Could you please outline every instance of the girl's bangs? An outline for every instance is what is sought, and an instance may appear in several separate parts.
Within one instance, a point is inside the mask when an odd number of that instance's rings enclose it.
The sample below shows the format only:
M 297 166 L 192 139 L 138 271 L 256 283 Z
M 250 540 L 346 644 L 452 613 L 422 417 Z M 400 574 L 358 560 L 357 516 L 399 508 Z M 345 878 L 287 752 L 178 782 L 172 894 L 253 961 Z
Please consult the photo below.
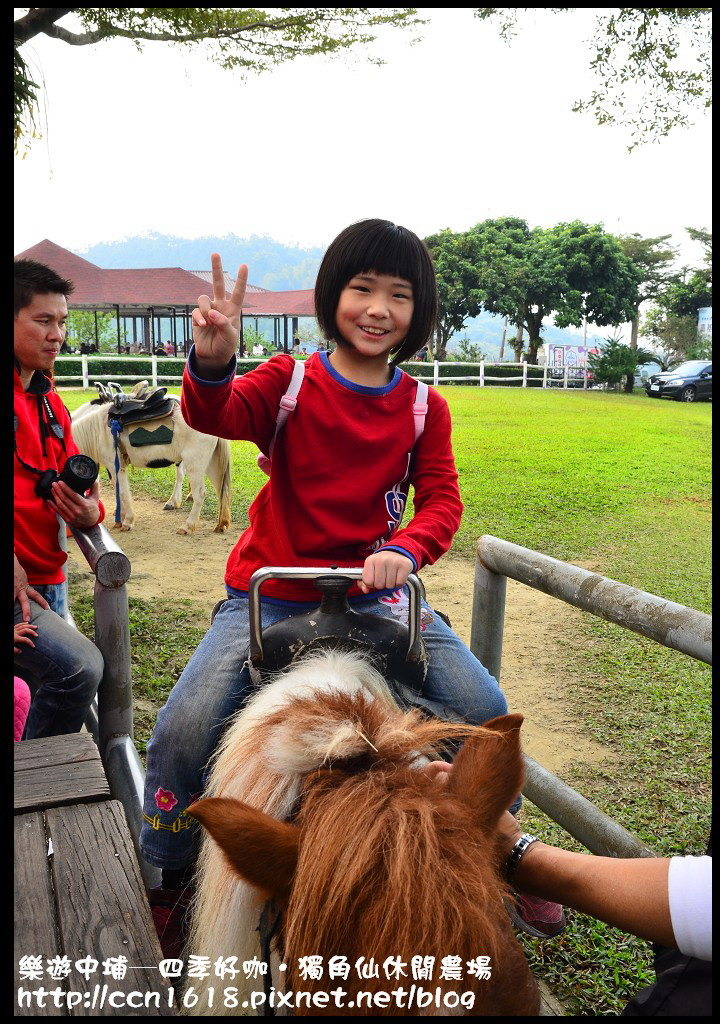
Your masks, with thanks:
M 403 229 L 395 226 L 389 226 L 380 230 L 375 229 L 364 239 L 358 239 L 351 262 L 355 268 L 350 275 L 371 271 L 404 279 L 419 285 L 421 275 L 420 270 L 421 257 L 416 239 Z

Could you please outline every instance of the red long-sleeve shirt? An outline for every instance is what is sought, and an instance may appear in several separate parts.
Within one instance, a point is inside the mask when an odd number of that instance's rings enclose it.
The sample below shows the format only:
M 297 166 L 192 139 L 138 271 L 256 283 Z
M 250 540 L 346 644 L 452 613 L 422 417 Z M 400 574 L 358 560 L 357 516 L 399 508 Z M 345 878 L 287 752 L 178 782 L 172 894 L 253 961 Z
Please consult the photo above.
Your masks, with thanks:
M 15 444 L 17 455 L 31 467 L 42 470 L 53 469 L 60 473 L 69 455 L 79 454 L 79 450 L 72 437 L 70 416 L 59 395 L 52 390 L 50 382 L 39 370 L 34 373 L 28 391 L 24 390 L 19 373 L 14 369 L 14 386 Z M 24 467 L 16 455 L 14 461 L 14 551 L 31 584 L 36 585 L 61 583 L 66 579 L 62 568 L 68 556 L 59 543 L 59 523 L 56 514 L 47 502 L 34 493 L 39 477 Z M 64 435 L 62 441 L 47 428 L 47 421 L 41 403 L 44 394 Z M 104 509 L 100 503 L 100 522 L 104 517 Z
M 436 561 L 449 547 L 461 521 L 462 506 L 451 444 L 451 421 L 447 404 L 437 391 L 429 389 L 425 429 L 414 446 L 413 404 L 418 383 L 398 368 L 387 386 L 376 388 L 357 385 L 338 375 L 323 352 L 309 357 L 296 406 L 278 436 L 273 452 L 271 476 L 249 509 L 250 524 L 228 559 L 225 583 L 244 592 L 255 569 L 268 565 L 361 567 L 367 557 L 381 547 L 399 551 L 411 558 L 417 569 Z M 280 400 L 287 390 L 295 363 L 291 356 L 276 356 L 239 378 L 231 374 L 221 382 L 201 381 L 195 373 L 193 352 L 185 370 L 181 408 L 186 421 L 197 430 L 225 438 L 251 440 L 267 455 L 274 435 Z M 264 585 L 263 594 L 283 600 L 314 601 L 318 594 L 312 584 L 274 580 Z M 406 527 L 398 528 L 410 484 L 414 489 L 414 516 Z

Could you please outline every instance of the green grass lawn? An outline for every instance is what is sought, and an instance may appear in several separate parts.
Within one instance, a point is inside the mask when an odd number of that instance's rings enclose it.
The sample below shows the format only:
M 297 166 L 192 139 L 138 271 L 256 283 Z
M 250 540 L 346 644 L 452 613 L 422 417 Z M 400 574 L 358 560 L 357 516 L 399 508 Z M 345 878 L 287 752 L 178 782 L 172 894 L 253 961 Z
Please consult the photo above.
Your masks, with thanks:
M 456 458 L 465 513 L 452 551 L 472 559 L 478 536 L 488 533 L 566 561 L 590 563 L 598 573 L 708 613 L 711 599 L 710 496 L 711 405 L 650 400 L 644 394 L 493 388 L 448 387 L 441 390 L 451 408 Z M 561 647 L 578 685 L 570 695 L 588 732 L 613 751 L 612 764 L 579 765 L 566 779 L 661 855 L 704 852 L 710 825 L 710 671 L 705 665 L 588 615 Z M 588 1016 L 617 1015 L 629 996 L 650 979 L 648 945 L 581 915 L 574 915 L 568 932 L 557 941 L 525 943 L 537 975 L 546 977 L 571 1013 Z M 233 529 L 246 526 L 248 505 L 266 478 L 255 466 L 255 446 L 233 442 Z M 173 472 L 133 472 L 132 490 L 164 499 L 172 490 Z M 524 826 L 557 844 L 579 849 L 569 837 L 526 802 Z M 91 395 L 67 390 L 62 395 L 71 411 Z M 210 488 L 204 515 L 215 516 L 215 495 Z M 172 644 L 172 658 L 182 661 Z

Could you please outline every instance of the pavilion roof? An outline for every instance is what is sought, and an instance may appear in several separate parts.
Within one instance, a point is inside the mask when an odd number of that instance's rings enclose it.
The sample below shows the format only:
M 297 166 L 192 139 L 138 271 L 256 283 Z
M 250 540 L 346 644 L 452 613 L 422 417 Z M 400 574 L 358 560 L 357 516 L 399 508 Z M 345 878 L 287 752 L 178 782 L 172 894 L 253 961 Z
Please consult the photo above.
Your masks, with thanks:
M 208 285 L 212 279 L 211 271 L 192 272 L 179 268 L 103 269 L 49 240 L 45 240 L 16 255 L 16 259 L 23 258 L 33 259 L 51 266 L 58 274 L 72 281 L 76 285 L 68 304 L 72 307 L 91 306 L 95 307 L 130 306 L 196 306 L 199 294 L 207 293 Z M 313 290 L 273 292 L 249 284 L 243 309 L 252 315 L 281 315 L 314 316 Z M 226 272 L 226 290 L 231 293 L 235 280 Z
M 248 293 L 243 304 L 243 312 L 248 315 L 255 316 L 315 316 L 314 289 L 254 293 Z

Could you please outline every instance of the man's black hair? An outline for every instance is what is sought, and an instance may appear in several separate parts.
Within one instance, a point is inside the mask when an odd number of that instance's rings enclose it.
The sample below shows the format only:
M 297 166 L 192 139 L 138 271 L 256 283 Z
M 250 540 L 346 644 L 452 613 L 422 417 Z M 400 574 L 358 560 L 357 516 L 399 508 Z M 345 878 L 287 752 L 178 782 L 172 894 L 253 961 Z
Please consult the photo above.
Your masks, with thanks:
M 16 318 L 20 310 L 30 305 L 36 294 L 61 294 L 67 297 L 74 291 L 74 284 L 70 281 L 62 278 L 54 271 L 46 265 L 30 259 L 20 259 L 14 261 L 14 314 Z
M 336 313 L 341 292 L 353 277 L 368 272 L 389 275 L 407 280 L 412 284 L 414 308 L 411 324 L 404 341 L 391 351 L 391 366 L 410 358 L 431 339 L 437 316 L 437 289 L 434 269 L 428 249 L 420 238 L 410 230 L 386 220 L 368 219 L 351 225 L 342 231 L 333 241 L 326 252 L 319 269 L 314 293 L 317 321 L 326 339 L 341 343 L 336 323 Z

